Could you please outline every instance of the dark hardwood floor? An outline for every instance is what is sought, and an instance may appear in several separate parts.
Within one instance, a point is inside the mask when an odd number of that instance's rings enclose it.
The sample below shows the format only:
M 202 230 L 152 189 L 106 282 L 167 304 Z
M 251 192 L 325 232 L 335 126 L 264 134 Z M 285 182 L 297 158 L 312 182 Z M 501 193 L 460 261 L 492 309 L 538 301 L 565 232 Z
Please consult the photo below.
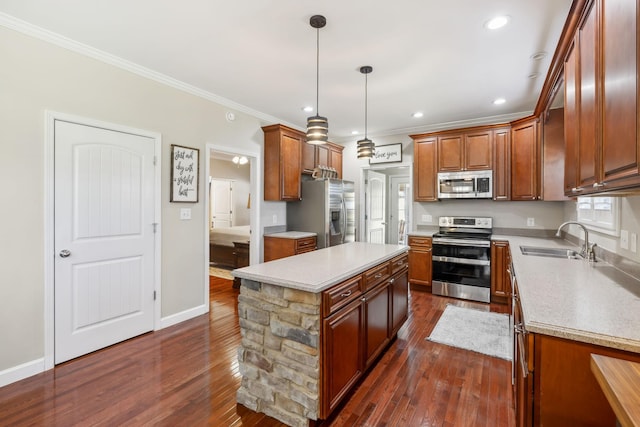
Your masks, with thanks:
M 235 403 L 235 393 L 241 380 L 235 353 L 240 339 L 236 302 L 238 291 L 233 289 L 229 280 L 211 278 L 211 313 L 162 330 L 141 336 L 57 366 L 51 370 L 0 389 L 0 426 L 113 426 L 117 425 L 216 426 L 284 426 L 280 422 L 261 414 L 255 413 Z M 433 328 L 447 303 L 489 309 L 487 305 L 462 302 L 412 290 L 410 318 L 396 339 L 333 418 L 324 425 L 340 426 L 515 426 L 510 381 L 510 362 L 424 340 Z M 506 307 L 491 305 L 493 311 L 506 311 Z

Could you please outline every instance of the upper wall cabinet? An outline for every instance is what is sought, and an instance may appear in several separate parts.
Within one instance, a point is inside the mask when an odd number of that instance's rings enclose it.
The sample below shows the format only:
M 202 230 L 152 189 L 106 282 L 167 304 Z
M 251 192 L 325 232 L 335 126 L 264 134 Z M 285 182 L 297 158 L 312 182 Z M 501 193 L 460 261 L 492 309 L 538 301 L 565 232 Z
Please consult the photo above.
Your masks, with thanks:
M 420 135 L 410 135 L 414 142 L 414 165 L 413 169 L 414 177 L 414 201 L 420 202 L 437 201 L 437 137 L 424 137 Z
M 302 172 L 310 175 L 317 166 L 325 166 L 335 168 L 338 174 L 338 178 L 342 178 L 342 174 L 343 146 L 329 142 L 321 145 L 314 145 L 304 142 L 302 145 Z
M 302 146 L 305 142 L 305 134 L 280 124 L 263 127 L 264 137 L 264 201 L 290 201 L 301 200 L 301 172 Z
M 582 15 L 564 60 L 565 94 L 565 193 L 572 196 L 606 192 L 640 186 L 640 142 L 638 138 L 638 54 L 639 42 L 637 33 L 638 5 L 637 0 L 594 0 L 586 2 Z
M 507 127 L 494 130 L 494 155 L 493 194 L 493 199 L 499 201 L 507 201 L 511 199 L 511 178 L 510 174 L 511 160 L 511 127 Z
M 438 136 L 438 171 L 492 170 L 492 161 L 493 153 L 492 149 L 493 141 L 493 134 L 491 129 L 478 129 L 459 134 L 450 134 Z
M 539 142 L 539 120 L 536 118 L 528 118 L 511 124 L 511 133 L 511 200 L 517 201 L 536 200 L 540 199 L 540 184 L 539 155 L 540 151 Z

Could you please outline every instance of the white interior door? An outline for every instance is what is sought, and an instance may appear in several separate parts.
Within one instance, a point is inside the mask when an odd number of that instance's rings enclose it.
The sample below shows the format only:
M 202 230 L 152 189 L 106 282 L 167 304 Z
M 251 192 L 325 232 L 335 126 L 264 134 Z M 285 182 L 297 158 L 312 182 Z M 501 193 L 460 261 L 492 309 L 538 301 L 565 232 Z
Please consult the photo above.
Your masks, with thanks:
M 213 228 L 224 227 L 233 227 L 233 194 L 232 180 L 211 179 L 211 210 L 212 214 L 211 225 Z
M 385 207 L 386 203 L 386 175 L 370 170 L 368 171 L 367 190 L 368 195 L 366 204 L 367 232 L 367 241 L 371 243 L 385 243 L 386 229 L 386 211 Z
M 55 363 L 62 362 L 152 330 L 154 326 L 154 142 L 152 138 L 57 120 L 55 124 L 55 297 Z

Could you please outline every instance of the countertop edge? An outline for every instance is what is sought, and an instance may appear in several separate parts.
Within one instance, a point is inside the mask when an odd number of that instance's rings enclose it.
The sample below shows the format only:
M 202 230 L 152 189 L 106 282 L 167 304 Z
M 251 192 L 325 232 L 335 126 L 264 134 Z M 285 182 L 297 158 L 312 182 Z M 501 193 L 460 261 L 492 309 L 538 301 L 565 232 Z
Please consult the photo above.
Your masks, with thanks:
M 315 286 L 306 284 L 302 282 L 298 282 L 284 279 L 249 273 L 239 270 L 234 270 L 231 272 L 234 277 L 251 280 L 258 282 L 314 293 L 320 293 L 336 285 L 345 280 L 355 276 L 373 267 L 398 256 L 408 252 L 409 246 L 398 248 L 398 249 L 383 256 L 345 272 Z
M 533 321 L 527 323 L 525 319 L 525 326 L 528 332 L 536 333 L 563 339 L 567 339 L 584 343 L 636 353 L 640 353 L 640 341 L 623 338 L 567 328 L 561 326 L 545 324 Z

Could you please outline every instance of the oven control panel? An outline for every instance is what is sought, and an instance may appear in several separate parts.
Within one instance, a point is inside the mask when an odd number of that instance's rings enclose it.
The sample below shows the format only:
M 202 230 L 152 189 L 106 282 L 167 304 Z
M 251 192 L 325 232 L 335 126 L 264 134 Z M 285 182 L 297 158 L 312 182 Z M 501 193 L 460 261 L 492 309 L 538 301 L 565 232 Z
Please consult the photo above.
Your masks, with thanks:
M 439 217 L 439 227 L 450 227 L 473 228 L 492 228 L 492 217 Z

